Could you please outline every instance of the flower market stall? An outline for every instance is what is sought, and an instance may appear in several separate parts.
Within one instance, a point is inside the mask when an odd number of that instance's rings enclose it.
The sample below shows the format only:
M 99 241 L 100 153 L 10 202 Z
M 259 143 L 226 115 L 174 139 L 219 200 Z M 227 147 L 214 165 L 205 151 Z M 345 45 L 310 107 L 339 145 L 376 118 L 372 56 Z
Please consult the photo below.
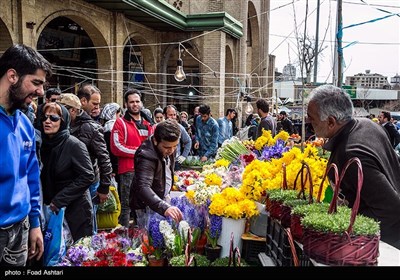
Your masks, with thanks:
M 249 140 L 241 141 L 234 137 L 224 142 L 218 151 L 215 161 L 204 165 L 200 168 L 175 171 L 173 193 L 171 204 L 179 208 L 183 214 L 183 220 L 178 224 L 155 213 L 151 215 L 145 228 L 118 228 L 82 239 L 69 248 L 59 265 L 76 266 L 168 266 L 198 266 L 259 265 L 254 256 L 261 252 L 269 252 L 274 259 L 275 265 L 312 265 L 303 251 L 302 233 L 296 226 L 292 226 L 292 217 L 297 217 L 297 226 L 308 223 L 307 219 L 315 220 L 310 213 L 326 212 L 333 195 L 332 188 L 328 187 L 328 181 L 324 180 L 327 168 L 327 156 L 320 146 L 322 141 L 306 143 L 303 149 L 295 144 L 286 132 L 280 132 L 273 138 L 270 132 L 264 130 L 263 135 L 255 141 Z M 348 208 L 339 208 L 337 213 L 350 213 Z M 196 164 L 196 160 L 192 158 L 188 164 Z M 248 246 L 257 243 L 258 246 Z

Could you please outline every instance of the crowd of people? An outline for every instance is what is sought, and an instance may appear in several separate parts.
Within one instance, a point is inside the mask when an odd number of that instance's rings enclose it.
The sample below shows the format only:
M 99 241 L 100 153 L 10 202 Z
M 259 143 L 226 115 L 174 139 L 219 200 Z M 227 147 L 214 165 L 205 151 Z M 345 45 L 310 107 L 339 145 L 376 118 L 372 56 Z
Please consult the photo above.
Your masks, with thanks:
M 228 108 L 224 116 L 216 119 L 212 115 L 210 105 L 203 104 L 195 108 L 192 118 L 187 112 L 179 112 L 174 105 L 155 109 L 152 115 L 149 110 L 144 110 L 141 92 L 136 89 L 129 89 L 123 95 L 123 107 L 116 103 L 107 103 L 101 108 L 101 90 L 92 84 L 81 84 L 76 94 L 62 92 L 56 88 L 50 88 L 45 92 L 44 85 L 51 74 L 51 64 L 36 51 L 24 45 L 13 45 L 0 57 L 0 110 L 1 136 L 0 183 L 3 190 L 0 200 L 0 265 L 13 266 L 25 266 L 28 259 L 40 260 L 43 253 L 43 233 L 47 222 L 42 210 L 46 207 L 54 213 L 65 207 L 65 217 L 74 241 L 97 232 L 96 212 L 98 204 L 107 200 L 112 179 L 116 179 L 121 202 L 120 225 L 128 227 L 132 223 L 144 226 L 149 213 L 153 211 L 179 222 L 182 218 L 181 211 L 169 203 L 169 193 L 173 185 L 174 173 L 190 154 L 196 154 L 202 162 L 214 158 L 222 143 L 236 134 L 237 111 L 233 108 Z M 359 157 L 363 163 L 364 180 L 359 213 L 380 220 L 382 240 L 400 249 L 400 216 L 397 211 L 400 206 L 400 163 L 394 149 L 400 141 L 389 122 L 391 116 L 384 112 L 379 115 L 380 126 L 368 119 L 357 119 L 353 117 L 353 106 L 348 95 L 340 89 L 332 86 L 320 86 L 310 94 L 307 116 L 316 136 L 329 139 L 324 148 L 332 152 L 328 163 L 336 163 L 340 169 L 350 157 Z M 290 134 L 297 132 L 284 110 L 277 116 L 272 115 L 267 100 L 260 98 L 256 103 L 258 113 L 249 115 L 245 123 L 248 128 L 247 137 L 256 140 L 262 133 L 263 129 L 271 131 L 273 136 L 283 129 Z M 350 169 L 343 182 L 343 193 L 350 206 L 355 202 L 356 169 Z M 44 96 L 46 101 L 35 109 L 33 99 Z

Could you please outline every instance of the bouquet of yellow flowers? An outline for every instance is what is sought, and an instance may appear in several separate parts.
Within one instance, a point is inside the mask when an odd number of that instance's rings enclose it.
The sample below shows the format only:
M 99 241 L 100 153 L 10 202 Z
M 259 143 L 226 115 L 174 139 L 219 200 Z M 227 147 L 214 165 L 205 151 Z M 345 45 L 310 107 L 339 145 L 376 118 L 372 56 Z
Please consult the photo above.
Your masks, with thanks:
M 318 152 L 317 148 L 311 145 L 307 145 L 303 153 L 299 148 L 295 147 L 283 153 L 281 158 L 274 158 L 269 161 L 254 160 L 248 165 L 246 167 L 243 173 L 243 181 L 240 191 L 248 198 L 257 201 L 269 190 L 277 189 L 281 188 L 283 181 L 283 166 L 286 165 L 286 176 L 288 189 L 293 189 L 296 176 L 302 165 L 303 160 L 309 165 L 312 174 L 313 190 L 313 197 L 317 197 L 319 189 L 327 164 L 327 160 L 318 156 Z M 324 181 L 321 200 L 323 201 L 328 182 Z M 297 184 L 297 191 L 300 191 L 301 185 Z M 308 192 L 308 185 L 304 191 Z
M 211 198 L 211 203 L 209 207 L 209 213 L 212 214 L 229 218 L 237 219 L 246 218 L 250 218 L 254 216 L 259 214 L 257 207 L 254 201 L 246 198 L 244 194 L 237 189 L 232 187 L 227 187 L 220 193 L 214 194 Z

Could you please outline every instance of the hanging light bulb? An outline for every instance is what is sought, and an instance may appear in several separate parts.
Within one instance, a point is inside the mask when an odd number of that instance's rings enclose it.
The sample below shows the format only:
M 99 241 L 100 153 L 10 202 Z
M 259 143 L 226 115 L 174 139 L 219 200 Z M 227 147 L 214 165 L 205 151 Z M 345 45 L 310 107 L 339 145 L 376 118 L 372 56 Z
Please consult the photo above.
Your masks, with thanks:
M 176 73 L 175 71 L 174 77 L 176 81 L 181 82 L 186 79 L 186 75 L 183 69 L 183 62 L 181 58 L 179 56 L 179 59 L 177 61 L 177 66 Z

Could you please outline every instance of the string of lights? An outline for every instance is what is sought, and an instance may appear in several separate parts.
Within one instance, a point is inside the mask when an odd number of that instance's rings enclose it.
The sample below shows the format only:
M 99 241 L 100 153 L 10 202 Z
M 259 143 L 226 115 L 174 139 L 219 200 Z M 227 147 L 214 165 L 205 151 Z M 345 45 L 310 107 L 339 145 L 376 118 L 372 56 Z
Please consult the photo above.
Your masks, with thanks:
M 179 55 L 177 68 L 181 67 L 183 74 L 188 77 L 194 76 L 203 77 L 211 77 L 220 78 L 222 73 L 216 71 L 192 54 L 189 49 L 182 44 L 213 32 L 219 31 L 220 28 L 177 42 L 170 42 L 143 44 L 139 44 L 132 42 L 129 36 L 128 29 L 125 22 L 126 31 L 130 39 L 128 44 L 122 46 L 118 45 L 114 46 L 98 46 L 86 48 L 79 47 L 73 48 L 43 49 L 38 51 L 45 52 L 71 50 L 94 49 L 102 49 L 106 48 L 110 50 L 114 48 L 136 48 L 152 46 L 158 46 L 177 45 L 179 50 Z M 130 82 L 104 78 L 99 78 L 99 75 L 108 75 L 115 76 L 122 73 L 131 75 L 139 73 L 134 71 L 125 71 L 110 69 L 98 69 L 57 65 L 54 67 L 58 70 L 62 70 L 70 73 L 70 75 L 63 73 L 54 73 L 57 75 L 79 79 L 84 79 L 84 81 L 99 81 L 111 83 L 118 83 L 129 84 Z M 152 75 L 169 77 L 172 75 L 176 78 L 177 74 L 149 72 L 145 72 L 141 64 L 140 66 L 142 71 L 140 73 L 144 75 L 146 81 L 139 85 L 148 93 L 152 93 L 156 99 L 156 103 L 159 103 L 158 97 L 174 99 L 176 95 L 177 99 L 187 96 L 183 93 L 175 92 L 174 90 L 186 88 L 192 85 L 186 85 L 182 86 L 178 84 L 149 82 L 148 76 Z M 183 63 L 181 56 L 181 48 L 196 61 L 211 72 L 197 73 L 194 75 L 190 73 L 184 74 Z M 219 90 L 219 86 L 197 86 L 192 88 L 196 91 L 196 95 L 201 95 L 209 97 L 219 97 L 219 95 L 211 95 L 201 90 L 204 88 L 208 88 Z M 246 79 L 255 73 L 253 69 L 250 74 L 242 73 L 224 73 L 225 80 L 235 77 Z M 249 96 L 260 94 L 261 90 L 273 86 L 270 84 L 262 86 L 257 86 L 255 90 L 250 84 Z M 225 86 L 226 92 L 226 97 L 235 97 L 237 94 L 237 86 Z M 356 42 L 359 44 L 394 45 L 399 45 L 399 43 L 367 42 Z M 271 34 L 269 35 L 284 38 L 282 42 L 291 41 L 294 37 L 290 36 L 293 32 L 286 36 Z M 284 7 L 300 0 L 287 3 L 271 10 L 271 12 Z M 258 79 L 267 79 L 272 77 L 266 76 L 257 76 Z M 156 88 L 161 86 L 168 90 L 160 90 Z M 280 43 L 271 53 L 271 54 L 281 45 Z M 72 89 L 74 87 L 70 87 L 63 91 Z M 334 40 L 324 42 L 333 43 Z M 97 78 L 90 77 L 95 74 Z M 184 80 L 184 78 L 180 80 L 176 79 L 179 82 Z M 311 16 L 315 10 L 307 16 Z M 132 59 L 129 55 L 129 61 Z M 254 68 L 256 69 L 261 63 Z M 297 27 L 300 28 L 301 24 Z M 353 4 L 352 2 L 346 2 Z

